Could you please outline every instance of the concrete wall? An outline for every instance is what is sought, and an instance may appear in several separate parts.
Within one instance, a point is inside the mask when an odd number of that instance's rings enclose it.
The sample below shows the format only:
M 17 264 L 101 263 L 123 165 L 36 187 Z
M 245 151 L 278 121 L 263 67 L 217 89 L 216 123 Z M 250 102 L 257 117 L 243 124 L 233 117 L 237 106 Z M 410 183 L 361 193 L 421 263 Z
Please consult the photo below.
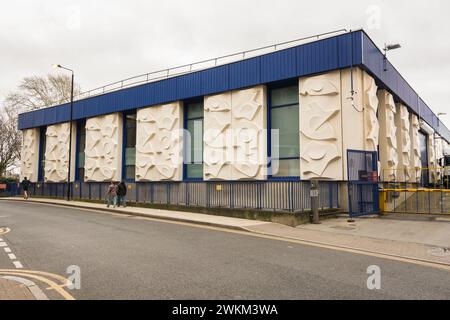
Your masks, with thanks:
M 411 175 L 411 182 L 420 183 L 421 179 L 421 171 L 422 163 L 421 165 L 420 142 L 419 135 L 420 125 L 419 120 L 416 114 L 410 114 L 410 127 L 411 149 L 411 168 L 412 166 Z
M 311 77 L 301 78 L 299 83 L 300 97 L 300 156 L 301 160 L 300 164 L 301 178 L 306 180 L 314 178 L 343 180 L 342 147 L 341 92 L 340 73 L 338 70 L 327 74 Z
M 86 145 L 85 154 L 86 158 L 85 167 L 85 181 L 91 182 L 118 181 L 121 179 L 122 159 L 123 123 L 122 115 L 118 113 L 87 119 L 86 124 Z
M 266 131 L 267 125 L 267 95 L 265 86 L 260 86 L 247 89 L 222 93 L 222 94 L 205 97 L 204 108 L 204 180 L 263 180 L 267 178 L 266 162 L 267 156 L 267 135 Z
M 23 130 L 23 138 L 21 154 L 21 173 L 20 178 L 22 181 L 25 176 L 32 182 L 38 182 L 39 158 L 39 142 L 40 132 L 39 128 L 34 128 L 32 129 Z
M 397 128 L 396 136 L 397 138 L 397 153 L 398 157 L 397 178 L 397 182 L 411 182 L 411 167 L 412 165 L 410 160 L 411 154 L 410 122 L 409 117 L 409 113 L 407 107 L 401 104 L 396 104 L 395 124 Z
M 395 116 L 397 111 L 393 97 L 387 90 L 378 90 L 379 108 L 378 116 L 380 125 L 379 146 L 379 151 L 381 170 L 381 180 L 387 182 L 396 181 L 398 163 L 397 140 L 397 129 L 395 120 Z
M 67 182 L 69 162 L 69 152 L 70 130 L 70 123 L 64 123 L 55 125 L 48 126 L 46 132 L 45 168 L 45 182 L 54 182 L 58 183 L 63 182 Z M 74 181 L 75 173 L 76 136 L 76 126 L 75 123 L 72 127 L 72 143 L 71 166 L 71 181 Z
M 183 178 L 183 165 L 182 161 L 183 143 L 183 117 L 182 102 L 175 102 L 173 103 L 145 108 L 137 110 L 137 135 L 136 158 L 136 181 L 181 181 Z

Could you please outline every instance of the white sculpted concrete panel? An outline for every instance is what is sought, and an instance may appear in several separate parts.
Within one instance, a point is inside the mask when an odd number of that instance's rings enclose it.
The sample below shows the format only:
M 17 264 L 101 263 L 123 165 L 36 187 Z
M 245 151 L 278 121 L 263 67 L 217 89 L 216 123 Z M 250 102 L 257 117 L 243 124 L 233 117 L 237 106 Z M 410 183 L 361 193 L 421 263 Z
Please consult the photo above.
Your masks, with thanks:
M 377 95 L 377 87 L 374 79 L 366 73 L 364 73 L 364 84 L 365 88 L 364 103 L 365 134 L 366 151 L 378 151 L 379 138 L 379 134 L 380 128 L 377 116 L 378 107 L 379 101 Z
M 21 154 L 21 180 L 26 177 L 32 182 L 38 182 L 39 154 L 39 128 L 33 128 L 31 129 L 23 130 L 23 140 Z
M 327 74 L 313 77 L 301 78 L 299 83 L 300 95 L 300 135 L 301 179 L 307 179 L 316 178 L 342 180 L 342 153 L 340 105 L 340 72 L 333 72 Z
M 120 114 L 110 114 L 108 115 L 87 119 L 86 123 L 85 174 L 85 181 L 92 182 L 117 181 L 121 180 L 122 149 L 122 118 Z
M 407 107 L 401 104 L 397 104 L 396 107 L 397 112 L 395 116 L 395 121 L 397 129 L 397 138 L 398 156 L 398 160 L 397 181 L 402 182 L 410 182 L 411 170 L 411 164 L 410 160 L 411 150 L 410 129 L 409 114 Z
M 70 123 L 62 123 L 56 125 L 48 126 L 46 133 L 45 167 L 45 181 L 50 182 L 67 182 L 69 159 Z M 72 145 L 75 146 L 75 142 L 76 136 L 74 131 L 76 126 L 72 126 Z M 75 150 L 73 147 L 72 158 L 73 160 Z M 74 167 L 74 163 L 72 163 L 72 170 Z M 71 180 L 73 180 L 73 176 L 72 174 Z
M 232 118 L 233 140 L 233 159 L 232 180 L 239 180 L 254 179 L 261 180 L 266 179 L 266 162 L 267 155 L 266 150 L 267 140 L 265 132 L 266 126 L 266 90 L 264 86 L 256 87 L 232 92 Z
M 395 121 L 396 109 L 393 97 L 390 93 L 385 90 L 378 91 L 379 107 L 380 138 L 379 141 L 380 154 L 381 170 L 381 179 L 386 182 L 392 181 L 396 181 L 397 177 L 398 160 L 397 145 L 397 129 Z
M 207 180 L 215 179 L 232 180 L 232 155 L 233 150 L 232 145 L 232 140 L 230 141 L 232 118 L 231 110 L 232 106 L 232 92 L 227 92 L 221 94 L 205 97 L 204 110 L 204 179 Z
M 420 139 L 419 135 L 420 125 L 418 118 L 415 114 L 411 114 L 410 120 L 411 130 L 410 128 L 411 144 L 411 165 L 412 169 L 411 171 L 412 175 L 411 178 L 411 182 L 420 183 L 421 177 L 421 169 L 422 163 L 421 165 L 420 143 Z
M 254 179 L 261 180 L 266 179 L 266 136 L 264 131 L 266 127 L 266 94 L 265 87 L 260 86 L 249 89 L 238 90 L 208 97 L 205 98 L 205 114 L 204 173 L 204 180 L 243 180 Z
M 183 141 L 182 124 L 182 105 L 180 101 L 172 103 L 137 110 L 137 135 L 136 158 L 136 181 L 182 181 L 182 145 Z

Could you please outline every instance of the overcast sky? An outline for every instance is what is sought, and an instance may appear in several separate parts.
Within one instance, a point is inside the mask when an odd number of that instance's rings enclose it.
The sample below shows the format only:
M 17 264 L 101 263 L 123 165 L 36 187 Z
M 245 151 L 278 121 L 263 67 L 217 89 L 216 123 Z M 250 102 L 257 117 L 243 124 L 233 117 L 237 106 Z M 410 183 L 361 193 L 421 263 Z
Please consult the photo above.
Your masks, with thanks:
M 390 59 L 406 79 L 435 112 L 449 112 L 444 121 L 450 129 L 450 18 L 450 0 L 413 1 L 409 0 L 382 1 L 346 0 L 339 1 L 261 0 L 248 1 L 240 0 L 189 0 L 134 1 L 104 0 L 87 1 L 43 0 L 15 0 L 2 2 L 0 14 L 0 102 L 9 91 L 13 90 L 23 77 L 57 72 L 50 67 L 54 63 L 60 63 L 76 70 L 76 80 L 81 86 L 83 91 L 128 77 L 160 69 L 324 32 L 344 28 L 351 29 L 364 28 L 380 47 L 385 43 L 400 42 L 404 48 L 391 53 Z

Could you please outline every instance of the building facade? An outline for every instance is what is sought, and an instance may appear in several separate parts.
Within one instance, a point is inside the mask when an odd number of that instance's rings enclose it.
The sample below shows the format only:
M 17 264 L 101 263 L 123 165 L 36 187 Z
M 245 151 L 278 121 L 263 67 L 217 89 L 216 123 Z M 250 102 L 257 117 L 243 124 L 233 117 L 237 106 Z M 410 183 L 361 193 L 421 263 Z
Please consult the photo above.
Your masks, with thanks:
M 100 182 L 125 180 L 133 182 L 186 181 L 229 181 L 308 180 L 315 179 L 344 182 L 349 180 L 347 150 L 373 151 L 378 153 L 379 176 L 382 181 L 420 183 L 425 178 L 421 168 L 428 167 L 426 180 L 438 180 L 437 162 L 443 155 L 443 149 L 449 146 L 450 132 L 384 56 L 364 31 L 354 31 L 231 63 L 111 92 L 75 101 L 72 116 L 69 103 L 19 115 L 19 127 L 23 132 L 22 165 L 21 175 L 35 182 L 66 183 L 68 176 L 69 156 L 72 160 L 71 181 Z M 73 119 L 72 151 L 69 155 L 69 119 Z

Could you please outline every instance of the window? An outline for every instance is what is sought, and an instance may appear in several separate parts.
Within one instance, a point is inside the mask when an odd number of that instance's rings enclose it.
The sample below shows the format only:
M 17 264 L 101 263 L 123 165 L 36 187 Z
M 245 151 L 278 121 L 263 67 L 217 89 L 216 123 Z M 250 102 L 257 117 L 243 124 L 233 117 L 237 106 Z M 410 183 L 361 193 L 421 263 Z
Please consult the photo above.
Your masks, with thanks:
M 425 132 L 419 131 L 419 142 L 420 146 L 421 164 L 423 168 L 422 172 L 421 170 L 421 175 L 422 185 L 426 186 L 429 182 L 429 173 L 428 166 L 429 168 L 428 157 L 428 136 Z
M 299 119 L 299 92 L 297 84 L 289 86 L 273 88 L 269 90 L 269 106 L 270 128 L 269 139 L 270 143 L 269 148 L 269 157 L 271 157 L 271 166 L 269 171 L 272 177 L 298 177 L 300 173 Z
M 39 166 L 38 177 L 38 181 L 44 181 L 45 177 L 45 162 L 46 142 L 46 133 L 47 127 L 41 127 L 40 129 L 39 156 Z
M 203 103 L 201 100 L 200 102 L 186 103 L 184 108 L 185 112 L 185 129 L 190 133 L 190 139 L 186 138 L 185 141 L 185 179 L 203 179 L 203 116 Z
M 124 155 L 123 176 L 125 180 L 135 180 L 135 175 L 136 167 L 135 169 L 136 157 L 136 122 L 137 118 L 136 113 L 130 113 L 124 115 L 125 120 L 124 123 L 124 139 L 123 143 L 124 147 Z
M 76 159 L 76 173 L 75 177 L 76 181 L 84 181 L 85 171 L 84 166 L 85 168 L 85 157 L 86 135 L 86 122 L 84 121 L 79 121 L 77 124 L 77 138 L 76 142 L 77 144 L 76 148 L 77 152 Z

